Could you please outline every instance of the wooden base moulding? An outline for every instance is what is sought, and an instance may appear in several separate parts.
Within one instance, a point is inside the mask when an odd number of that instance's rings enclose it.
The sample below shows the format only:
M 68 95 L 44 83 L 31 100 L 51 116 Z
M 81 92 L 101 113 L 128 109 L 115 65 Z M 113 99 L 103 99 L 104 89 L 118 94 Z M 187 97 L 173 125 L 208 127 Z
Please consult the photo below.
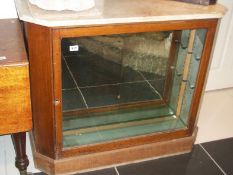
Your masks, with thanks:
M 55 175 L 71 174 L 79 172 L 87 171 L 95 169 L 99 169 L 118 165 L 123 164 L 141 161 L 149 159 L 153 159 L 161 157 L 165 157 L 178 154 L 187 153 L 191 151 L 196 137 L 197 129 L 195 131 L 192 136 L 166 141 L 159 142 L 138 146 L 127 148 L 103 152 L 87 155 L 70 157 L 68 158 L 63 158 L 58 160 L 54 160 L 39 153 L 35 149 L 33 142 L 33 137 L 31 137 L 32 144 L 34 157 L 35 167 L 50 175 Z

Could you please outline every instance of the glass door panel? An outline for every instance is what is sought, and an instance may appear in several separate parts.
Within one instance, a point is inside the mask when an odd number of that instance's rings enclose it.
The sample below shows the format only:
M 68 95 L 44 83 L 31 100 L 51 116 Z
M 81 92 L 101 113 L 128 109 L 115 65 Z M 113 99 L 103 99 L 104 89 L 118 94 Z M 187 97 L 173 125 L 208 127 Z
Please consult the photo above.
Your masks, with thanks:
M 188 116 L 194 89 L 206 31 L 201 30 L 191 30 L 141 33 L 69 38 L 63 38 L 61 42 L 62 46 L 62 98 L 63 120 L 63 147 L 69 147 L 93 144 L 130 137 L 154 133 L 163 131 L 180 129 L 187 127 Z

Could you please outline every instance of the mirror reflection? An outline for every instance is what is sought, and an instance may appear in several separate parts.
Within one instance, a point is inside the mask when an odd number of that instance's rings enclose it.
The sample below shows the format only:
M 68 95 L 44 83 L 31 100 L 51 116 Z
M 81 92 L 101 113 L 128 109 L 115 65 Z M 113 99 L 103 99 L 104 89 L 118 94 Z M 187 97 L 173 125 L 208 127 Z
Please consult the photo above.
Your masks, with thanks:
M 174 129 L 178 129 L 186 127 L 188 113 L 190 108 L 193 92 L 195 88 L 195 81 L 199 66 L 200 59 L 202 52 L 205 35 L 205 30 L 186 30 L 182 31 L 176 31 L 154 32 L 97 36 L 72 38 L 63 38 L 61 42 L 62 46 L 62 88 L 63 130 L 63 146 L 66 147 L 99 143 L 123 138 L 137 136 Z

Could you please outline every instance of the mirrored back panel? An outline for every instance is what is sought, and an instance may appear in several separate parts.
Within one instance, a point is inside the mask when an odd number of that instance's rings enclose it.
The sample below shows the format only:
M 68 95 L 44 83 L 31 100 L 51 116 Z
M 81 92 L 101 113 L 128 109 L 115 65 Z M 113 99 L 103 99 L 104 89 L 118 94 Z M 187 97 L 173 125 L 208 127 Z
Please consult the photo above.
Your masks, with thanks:
M 144 135 L 163 131 L 183 129 L 187 127 L 189 112 L 195 86 L 206 33 L 205 29 L 192 30 L 155 32 L 127 34 L 107 35 L 86 37 L 68 38 L 63 38 L 61 42 L 62 48 L 62 99 L 63 121 L 63 147 L 69 147 L 95 144 L 120 139 Z

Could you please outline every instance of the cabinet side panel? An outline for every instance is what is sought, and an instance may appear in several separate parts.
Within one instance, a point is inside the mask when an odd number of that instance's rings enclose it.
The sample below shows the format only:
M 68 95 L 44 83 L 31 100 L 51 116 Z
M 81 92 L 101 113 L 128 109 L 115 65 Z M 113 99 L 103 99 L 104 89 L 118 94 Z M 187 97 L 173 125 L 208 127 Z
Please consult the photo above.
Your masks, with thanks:
M 205 40 L 204 45 L 202 56 L 200 61 L 199 73 L 198 71 L 196 86 L 194 94 L 194 98 L 191 105 L 189 123 L 189 128 L 191 133 L 193 132 L 197 121 L 196 117 L 198 114 L 199 107 L 201 100 L 201 99 L 203 96 L 204 91 L 207 79 L 206 78 L 208 74 L 208 71 L 210 67 L 211 59 L 211 53 L 213 45 L 216 32 L 217 24 L 218 24 L 218 20 L 217 19 L 211 23 L 207 29 L 208 29 Z
M 26 24 L 26 28 L 28 40 L 29 54 L 30 71 L 31 91 L 32 102 L 33 120 L 34 127 L 33 129 L 33 133 L 35 144 L 36 151 L 44 155 L 49 157 L 54 158 L 55 135 L 54 128 L 54 116 L 53 93 L 53 79 L 52 62 L 51 29 L 37 25 L 33 24 Z

